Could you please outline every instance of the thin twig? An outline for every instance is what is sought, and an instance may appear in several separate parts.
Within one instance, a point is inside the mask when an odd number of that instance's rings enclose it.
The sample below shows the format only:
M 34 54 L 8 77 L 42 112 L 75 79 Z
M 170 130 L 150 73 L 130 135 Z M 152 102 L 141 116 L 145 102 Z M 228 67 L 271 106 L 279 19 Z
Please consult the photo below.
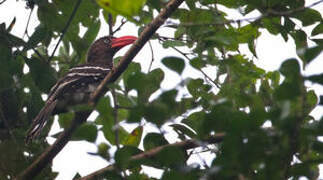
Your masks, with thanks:
M 179 142 L 156 147 L 145 152 L 132 156 L 129 160 L 129 162 L 147 159 L 152 159 L 160 152 L 164 149 L 170 147 L 176 147 L 181 148 L 184 150 L 186 150 L 202 146 L 206 144 L 212 144 L 222 142 L 225 137 L 225 133 L 218 133 L 213 136 L 205 140 L 206 141 L 196 140 L 192 139 Z M 116 170 L 117 166 L 113 164 L 99 170 L 84 177 L 77 179 L 78 180 L 87 180 L 99 178 L 102 174 Z
M 154 52 L 150 41 L 148 41 L 151 52 L 151 56 L 152 56 L 150 64 L 148 70 L 148 74 L 151 70 L 151 68 L 154 61 Z
M 119 129 L 118 114 L 117 96 L 114 88 L 112 88 L 111 91 L 113 98 L 114 110 L 113 108 L 114 121 L 115 139 L 115 143 L 117 147 L 118 150 L 120 148 L 119 139 Z
M 80 5 L 82 1 L 83 0 L 78 0 L 75 5 L 73 10 L 65 26 L 62 31 L 62 33 L 52 53 L 48 60 L 48 64 L 51 61 L 59 45 L 67 31 L 67 30 L 71 23 Z
M 108 18 L 109 31 L 109 35 L 112 36 L 113 36 L 113 22 L 112 15 L 110 12 L 108 15 L 109 20 Z
M 207 75 L 202 69 L 198 68 L 196 69 L 199 70 L 205 77 L 206 78 L 210 81 L 218 88 L 220 88 L 220 85 L 212 80 L 212 78 Z M 187 54 L 181 51 L 175 47 L 171 46 L 172 50 L 173 49 L 182 55 L 189 61 L 191 60 L 187 55 Z
M 181 41 L 189 42 L 193 40 L 179 38 L 171 37 L 162 36 L 158 34 L 157 33 L 158 39 L 166 40 Z
M 122 26 L 126 23 L 128 22 L 124 17 L 121 21 L 121 23 L 118 27 L 118 28 L 115 29 L 112 34 L 113 35 L 120 30 L 121 30 Z
M 0 2 L 0 5 L 4 3 L 5 2 L 7 1 L 5 0 L 4 0 Z
M 29 39 L 28 30 L 28 29 L 31 17 L 32 13 L 34 9 L 33 7 L 30 11 L 27 22 L 26 26 L 22 39 L 23 39 L 26 34 Z
M 33 47 L 32 48 L 32 49 L 39 57 L 43 62 L 46 62 L 45 58 L 40 54 L 38 50 Z

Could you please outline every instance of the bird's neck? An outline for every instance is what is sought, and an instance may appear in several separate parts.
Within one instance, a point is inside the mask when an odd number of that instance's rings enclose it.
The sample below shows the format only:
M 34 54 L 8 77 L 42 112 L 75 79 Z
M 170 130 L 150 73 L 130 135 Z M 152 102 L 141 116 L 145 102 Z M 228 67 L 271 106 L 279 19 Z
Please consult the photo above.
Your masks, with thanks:
M 110 60 L 104 59 L 99 59 L 93 62 L 89 62 L 86 64 L 96 65 L 98 66 L 112 68 L 113 66 L 113 62 L 111 58 L 111 60 L 109 59 Z

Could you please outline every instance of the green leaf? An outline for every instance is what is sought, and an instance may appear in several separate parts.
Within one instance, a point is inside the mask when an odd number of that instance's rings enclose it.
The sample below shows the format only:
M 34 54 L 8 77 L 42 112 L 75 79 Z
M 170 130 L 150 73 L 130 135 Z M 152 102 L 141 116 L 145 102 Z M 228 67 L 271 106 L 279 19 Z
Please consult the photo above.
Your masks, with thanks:
M 122 145 L 138 147 L 141 140 L 143 130 L 143 126 L 139 126 L 136 128 L 129 134 L 124 139 L 121 143 Z
M 146 84 L 148 84 L 146 80 L 147 78 L 144 73 L 140 72 L 136 72 L 130 75 L 130 76 L 126 78 L 126 86 L 128 91 L 132 89 L 137 89 L 138 91 L 143 90 L 144 90 Z
M 72 112 L 68 112 L 70 113 L 63 113 L 59 115 L 59 121 L 58 121 L 61 128 L 65 128 L 69 127 L 73 119 L 75 114 Z
M 126 91 L 127 91 L 133 88 L 133 84 L 132 86 L 131 84 L 132 87 L 127 87 L 129 86 L 128 83 L 129 81 L 130 83 L 132 82 L 127 80 L 130 78 L 130 77 L 135 75 L 136 74 L 141 72 L 141 67 L 139 63 L 132 62 L 125 71 L 122 75 L 123 80 L 125 84 Z
M 162 7 L 162 1 L 158 0 L 147 0 L 147 4 L 158 11 L 160 11 Z
M 26 62 L 29 67 L 31 75 L 35 83 L 41 91 L 45 92 L 49 92 L 50 88 L 55 84 L 56 80 L 55 76 L 54 76 L 56 72 L 48 63 L 41 60 L 37 58 L 33 57 L 30 59 L 26 60 Z
M 185 155 L 184 150 L 178 147 L 172 146 L 164 148 L 156 155 L 156 157 L 157 161 L 166 167 L 175 166 L 182 166 L 185 162 Z
M 142 7 L 146 2 L 146 0 L 135 0 L 137 1 L 129 0 L 96 0 L 96 1 L 102 8 L 110 13 L 114 16 L 114 20 L 117 15 L 121 15 L 129 19 L 130 20 L 134 20 L 132 17 L 138 14 Z
M 129 75 L 125 84 L 128 90 L 132 89 L 136 89 L 138 92 L 138 101 L 139 99 L 141 104 L 142 103 L 147 102 L 151 94 L 157 90 L 160 86 L 160 84 L 164 77 L 164 72 L 160 69 L 155 69 L 146 75 L 144 73 L 140 72 L 134 73 Z
M 150 133 L 146 135 L 143 141 L 143 144 L 145 151 L 152 149 L 156 147 L 164 145 L 169 144 L 167 140 L 164 137 L 164 136 L 158 133 Z
M 195 130 L 195 131 L 199 133 L 199 129 L 200 129 L 205 118 L 206 113 L 202 111 L 198 112 L 195 112 L 189 115 L 186 119 L 182 120 L 182 124 L 183 123 L 187 125 L 191 128 Z
M 162 59 L 162 63 L 167 67 L 172 70 L 178 72 L 176 73 L 181 74 L 183 72 L 185 65 L 185 63 L 183 59 L 182 58 L 174 57 L 166 57 Z
M 301 30 L 296 30 L 296 32 L 295 33 L 291 33 L 291 34 L 295 41 L 296 47 L 296 52 L 299 57 L 303 60 L 304 55 L 305 51 L 305 48 L 306 50 L 308 46 L 307 41 L 307 36 L 305 32 Z
M 105 159 L 108 160 L 110 159 L 110 155 L 108 151 L 110 148 L 111 147 L 107 144 L 105 143 L 101 143 L 96 147 L 98 148 L 97 153 L 99 155 Z
M 133 161 L 131 162 L 130 160 L 132 156 L 138 154 L 142 152 L 141 150 L 135 147 L 131 146 L 124 146 L 115 153 L 115 159 L 117 166 L 123 169 L 136 167 L 139 164 L 135 164 L 137 163 Z
M 316 38 L 312 38 L 314 39 L 310 39 L 313 41 L 317 44 L 321 46 L 323 46 L 323 39 Z
M 191 137 L 189 138 L 193 138 L 196 137 L 196 133 L 187 127 L 181 124 L 171 124 L 173 125 L 169 125 L 174 128 L 174 129 L 180 136 L 184 136 L 185 135 Z
M 285 61 L 284 61 L 281 66 L 279 70 L 282 74 L 288 78 L 292 78 L 292 79 L 296 78 L 300 76 L 300 67 L 298 62 L 297 59 L 289 59 Z
M 203 80 L 201 79 L 191 79 L 187 85 L 188 90 L 193 97 L 196 98 L 200 96 L 203 92 L 203 88 L 202 90 L 203 84 Z
M 91 142 L 95 142 L 95 141 L 97 137 L 97 128 L 95 124 L 89 123 L 85 123 L 76 129 L 76 130 L 73 134 L 71 139 L 74 140 L 85 140 Z
M 311 36 L 313 36 L 323 33 L 323 23 L 322 22 L 318 24 L 312 31 Z
M 189 61 L 192 66 L 197 69 L 200 69 L 206 66 L 206 62 L 204 62 L 201 58 L 195 57 L 197 58 L 193 58 L 193 59 Z
M 110 126 L 109 127 L 110 123 L 106 123 L 108 124 L 104 124 L 104 125 L 101 129 L 103 133 L 105 138 L 113 145 L 116 145 L 116 128 L 114 126 Z M 121 126 L 119 126 L 117 130 L 118 130 L 119 143 L 125 142 L 125 138 L 126 140 L 128 136 L 129 138 L 129 133 Z
M 254 40 L 250 40 L 249 42 L 248 40 L 248 47 L 251 53 L 257 58 L 258 58 L 256 51 L 255 41 Z
M 323 85 L 323 72 L 322 74 L 314 75 L 313 75 L 306 77 L 306 79 L 311 81 L 315 83 L 319 83 L 319 84 Z
M 140 106 L 136 106 L 136 107 L 131 109 L 129 114 L 128 117 L 127 121 L 131 123 L 138 122 L 140 122 L 143 117 L 144 113 L 144 108 Z
M 298 12 L 292 14 L 292 16 L 298 19 L 302 22 L 303 26 L 306 26 L 311 25 L 317 22 L 322 21 L 321 13 L 315 10 L 310 8 L 307 8 L 302 11 L 298 11 Z
M 306 49 L 304 55 L 304 60 L 306 64 L 307 62 L 307 64 L 311 62 L 313 60 L 319 55 L 320 55 L 323 49 L 323 46 L 317 46 L 313 47 Z
M 0 90 L 7 89 L 11 89 L 14 82 L 8 68 L 11 63 L 12 59 L 11 58 L 11 49 L 5 44 L 1 42 L 0 43 L 0 54 L 1 58 L 0 63 Z
M 99 102 L 97 104 L 96 108 L 102 118 L 104 118 L 104 121 L 109 122 L 110 122 L 112 126 L 113 118 L 113 110 L 111 106 L 110 99 L 109 97 L 103 97 L 105 98 L 100 98 Z
M 169 117 L 170 116 L 169 111 L 170 111 L 168 106 L 166 104 L 159 102 L 154 101 L 156 102 L 149 104 L 149 106 L 146 106 L 144 110 L 144 116 L 146 120 L 155 124 L 159 126 L 163 125 L 163 124 Z
M 95 20 L 97 21 L 93 21 L 91 24 L 91 27 L 89 28 L 88 29 L 85 33 L 82 39 L 83 40 L 87 43 L 89 44 L 93 42 L 95 39 L 96 38 L 101 26 L 100 20 Z
M 29 39 L 26 46 L 25 45 L 24 50 L 27 50 L 31 48 L 35 48 L 39 42 L 43 41 L 49 34 L 48 35 L 48 31 L 45 25 L 43 24 L 41 24 L 37 26 L 34 32 Z
M 115 128 L 114 119 L 114 111 L 112 107 L 111 108 L 110 99 L 107 97 L 105 97 L 100 99 L 96 107 L 96 108 L 100 114 L 97 118 L 95 122 L 99 125 L 103 125 L 103 127 L 101 129 L 106 139 L 113 145 L 115 145 L 116 144 L 115 139 L 116 130 L 118 130 L 118 131 L 119 139 L 119 143 L 121 142 L 125 142 L 125 140 L 129 135 L 129 134 L 122 126 L 118 126 L 118 128 L 119 129 Z
M 185 171 L 180 171 L 172 169 L 165 170 L 160 180 L 179 180 L 183 179 L 184 176 L 185 178 L 185 180 L 195 180 L 200 179 L 201 176 L 199 171 L 196 170 L 198 169 L 192 168 L 190 166 L 189 170 Z M 209 0 L 202 0 L 205 1 L 211 1 Z
M 314 90 L 311 90 L 307 92 L 306 95 L 306 101 L 307 107 L 306 105 L 307 113 L 309 113 L 315 108 L 318 103 L 319 102 L 318 97 L 315 92 Z
M 163 42 L 162 45 L 164 48 L 174 47 L 179 46 L 185 46 L 186 45 L 183 41 L 173 40 L 167 40 Z
M 297 82 L 285 82 L 283 83 L 275 90 L 274 95 L 278 100 L 291 100 L 296 97 L 300 95 L 301 93 L 300 87 L 299 86 L 299 82 L 295 81 Z
M 263 24 L 265 29 L 267 30 L 272 34 L 276 35 L 280 33 L 282 28 L 281 23 L 281 18 L 279 17 L 272 17 L 268 18 L 265 18 L 261 19 L 261 20 Z

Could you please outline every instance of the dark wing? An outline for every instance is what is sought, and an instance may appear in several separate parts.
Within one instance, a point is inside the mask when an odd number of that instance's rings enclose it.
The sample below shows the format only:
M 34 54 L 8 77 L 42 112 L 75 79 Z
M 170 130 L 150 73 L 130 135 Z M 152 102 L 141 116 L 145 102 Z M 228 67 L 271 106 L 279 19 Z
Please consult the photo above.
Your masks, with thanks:
M 92 84 L 96 84 L 102 80 L 110 71 L 110 68 L 100 66 L 92 65 L 84 65 L 71 68 L 68 73 L 62 78 L 52 87 L 45 105 L 38 114 L 33 120 L 31 127 L 27 133 L 26 139 L 26 143 L 28 143 L 37 136 L 39 135 L 47 120 L 56 106 L 59 101 L 59 98 L 64 96 L 65 93 L 72 93 L 77 91 L 81 91 L 86 87 Z
M 69 92 L 73 92 L 85 86 L 87 86 L 91 84 L 95 84 L 103 80 L 103 78 L 112 70 L 110 69 L 111 68 L 94 65 L 86 64 L 88 65 L 83 65 L 75 67 L 70 69 L 67 74 L 56 83 L 52 88 L 48 96 L 48 100 L 50 101 L 54 101 L 56 99 L 60 97 L 65 93 Z

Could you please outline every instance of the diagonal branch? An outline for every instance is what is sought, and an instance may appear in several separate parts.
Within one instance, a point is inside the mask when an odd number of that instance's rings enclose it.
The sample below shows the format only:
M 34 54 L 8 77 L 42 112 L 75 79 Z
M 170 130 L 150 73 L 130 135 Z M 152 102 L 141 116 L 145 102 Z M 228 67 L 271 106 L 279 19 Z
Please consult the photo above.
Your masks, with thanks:
M 118 78 L 127 67 L 130 63 L 131 61 L 141 49 L 144 45 L 152 36 L 157 30 L 166 20 L 171 14 L 174 10 L 175 11 L 178 7 L 184 0 L 171 0 L 166 6 L 160 13 L 143 31 L 140 36 L 126 53 L 115 68 L 113 70 L 112 68 L 112 73 L 109 73 L 101 83 L 96 90 L 92 95 L 91 100 L 92 102 L 96 102 L 101 96 L 105 91 L 104 92 L 105 86 L 106 84 L 114 81 Z
M 184 150 L 192 149 L 198 147 L 200 147 L 204 145 L 217 143 L 222 142 L 225 136 L 225 133 L 218 133 L 209 138 L 204 141 L 194 140 L 193 139 L 165 145 L 154 148 L 142 153 L 133 156 L 128 160 L 130 161 L 134 161 L 148 159 L 152 158 L 155 156 L 164 149 L 170 147 L 178 147 L 183 149 Z M 116 166 L 114 165 L 110 165 L 108 166 L 88 175 L 84 177 L 77 179 L 78 180 L 86 180 L 97 179 L 104 174 L 108 172 L 110 172 L 116 170 Z
M 92 95 L 88 105 L 94 107 L 96 103 L 103 94 L 107 91 L 106 84 L 113 82 L 122 74 L 135 56 L 141 49 L 144 45 L 165 21 L 178 7 L 184 0 L 171 0 L 155 19 L 146 27 L 138 39 L 127 52 L 123 57 L 118 64 L 105 78 L 98 87 L 96 91 Z M 54 144 L 46 149 L 31 165 L 15 178 L 16 180 L 31 179 L 39 174 L 52 160 L 63 148 L 67 143 L 71 137 L 72 134 L 79 125 L 86 121 L 88 117 L 91 113 L 91 111 L 82 111 L 76 113 L 75 117 L 72 122 L 70 127 L 63 132 L 55 142 Z

